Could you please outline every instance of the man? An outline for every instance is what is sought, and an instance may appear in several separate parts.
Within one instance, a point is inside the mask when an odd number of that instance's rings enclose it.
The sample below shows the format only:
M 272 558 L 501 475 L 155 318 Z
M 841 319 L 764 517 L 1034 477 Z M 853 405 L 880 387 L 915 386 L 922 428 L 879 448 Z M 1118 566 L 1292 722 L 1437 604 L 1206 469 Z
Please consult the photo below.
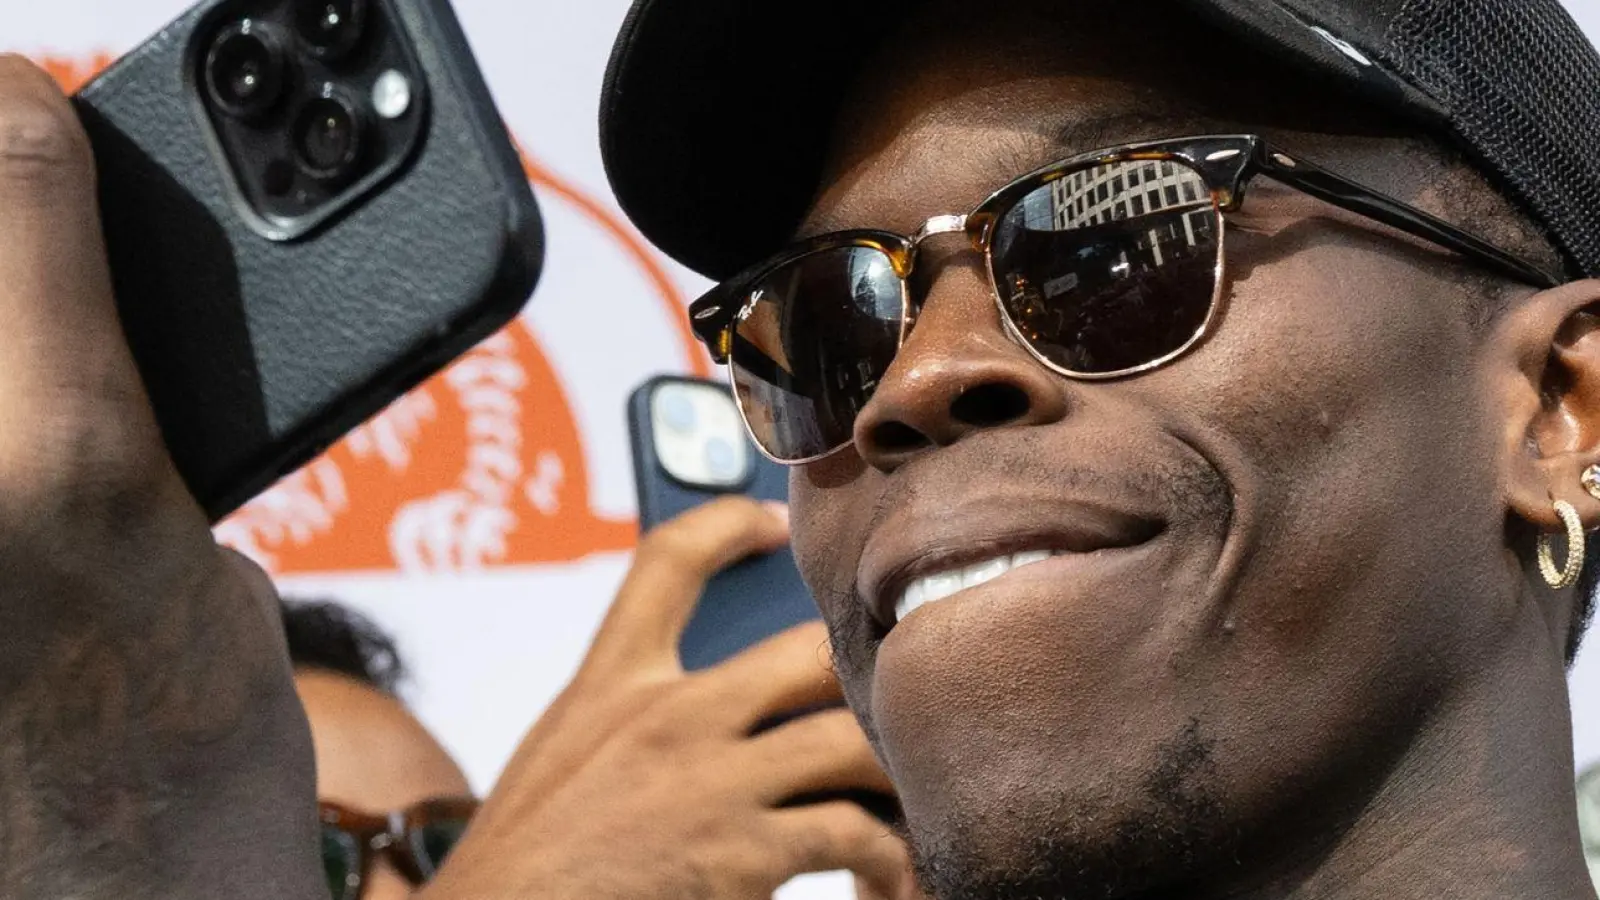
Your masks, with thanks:
M 1591 898 L 1575 824 L 1565 666 L 1589 614 L 1583 539 L 1600 518 L 1600 283 L 1581 279 L 1600 270 L 1600 60 L 1554 0 L 1223 0 L 1097 4 L 1047 0 L 910 3 L 890 11 L 833 3 L 655 2 L 635 8 L 612 60 L 601 137 L 614 187 L 633 219 L 661 248 L 723 283 L 690 310 L 714 355 L 727 358 L 756 441 L 795 466 L 791 483 L 796 553 L 828 621 L 845 690 L 899 791 L 925 886 L 942 900 L 1053 898 Z
M 846 691 L 900 792 L 927 885 L 941 900 L 1038 897 L 1589 897 L 1575 830 L 1563 661 L 1580 631 L 1586 593 L 1573 584 L 1585 532 L 1600 522 L 1597 426 L 1596 266 L 1596 58 L 1553 2 L 1281 2 L 912 4 L 893 12 L 824 2 L 744 4 L 658 0 L 630 18 L 604 139 L 618 193 L 650 237 L 706 273 L 729 278 L 801 237 L 830 235 L 711 296 L 694 319 L 735 366 L 744 402 L 784 403 L 762 442 L 794 462 L 795 547 L 831 627 Z M 242 864 L 293 897 L 292 818 L 273 815 L 305 795 L 290 750 L 253 743 L 268 725 L 291 734 L 269 643 L 237 610 L 266 594 L 215 550 L 173 488 L 110 323 L 90 212 L 60 105 L 13 65 L 5 80 L 0 323 L 20 347 L 1 371 L 5 564 L 41 602 L 6 607 L 38 651 L 8 660 L 6 707 L 28 710 L 23 752 L 62 742 L 78 752 L 20 772 L 118 792 L 117 816 L 89 818 L 78 793 L 32 789 L 19 811 L 32 847 L 105 845 L 186 825 L 191 843 L 149 845 L 158 863 L 243 852 Z M 199 897 L 198 867 L 90 863 L 63 851 L 47 874 L 80 896 L 140 883 Z M 82 656 L 84 620 L 140 647 L 95 670 L 114 690 L 74 717 L 46 703 Z M 559 850 L 480 855 L 471 871 L 568 876 L 549 896 L 578 896 L 572 876 L 604 868 L 549 831 Z M 73 742 L 98 727 L 134 752 L 112 772 Z M 252 844 L 194 826 L 222 821 L 223 808 L 256 812 Z M 186 803 L 152 803 L 174 758 L 192 787 Z M 252 699 L 214 711 L 194 700 L 197 679 Z M 568 739 L 571 708 L 557 708 L 528 746 Z M 591 704 L 626 720 L 651 680 L 642 677 L 622 699 Z M 1055 160 L 1069 161 L 977 208 L 990 191 Z M 132 508 L 142 530 L 103 525 Z M 212 621 L 210 641 L 171 645 Z M 629 655 L 602 641 L 597 666 Z M 185 723 L 206 723 L 203 757 Z

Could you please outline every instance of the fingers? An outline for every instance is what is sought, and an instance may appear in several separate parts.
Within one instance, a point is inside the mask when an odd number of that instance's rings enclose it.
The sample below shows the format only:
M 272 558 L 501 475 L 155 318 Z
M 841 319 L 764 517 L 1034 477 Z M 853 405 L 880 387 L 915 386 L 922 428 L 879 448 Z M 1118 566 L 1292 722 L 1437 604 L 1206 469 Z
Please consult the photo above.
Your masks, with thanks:
M 805 795 L 853 789 L 865 789 L 893 795 L 893 786 L 879 764 L 859 724 L 850 711 L 839 709 L 806 715 L 752 738 L 742 752 L 748 760 L 739 767 L 760 785 L 762 803 L 774 805 Z
M 585 662 L 585 669 L 612 673 L 620 666 L 678 671 L 677 647 L 683 630 L 708 580 L 717 572 L 749 556 L 774 551 L 788 538 L 787 519 L 773 508 L 744 497 L 727 497 L 708 503 L 654 529 L 643 537 L 631 568 Z
M 703 703 L 720 717 L 729 731 L 744 735 L 764 720 L 800 709 L 842 703 L 842 689 L 832 668 L 826 628 L 821 622 L 810 622 L 793 627 L 754 646 L 718 666 L 696 674 L 694 690 L 704 697 Z
M 789 854 L 790 870 L 797 873 L 843 870 L 854 872 L 874 891 L 885 897 L 900 897 L 911 863 L 905 845 L 884 825 L 852 802 L 836 801 L 780 811 L 772 815 L 782 844 Z
M 70 104 L 47 74 L 19 56 L 0 55 L 0 236 L 0 334 L 5 336 L 6 352 L 0 362 L 0 465 L 51 466 L 56 462 L 119 460 L 161 445 L 116 315 L 98 218 L 93 159 L 87 139 Z
M 919 888 L 913 871 L 906 871 L 895 894 L 884 893 L 858 875 L 855 879 L 854 884 L 856 900 L 929 900 Z

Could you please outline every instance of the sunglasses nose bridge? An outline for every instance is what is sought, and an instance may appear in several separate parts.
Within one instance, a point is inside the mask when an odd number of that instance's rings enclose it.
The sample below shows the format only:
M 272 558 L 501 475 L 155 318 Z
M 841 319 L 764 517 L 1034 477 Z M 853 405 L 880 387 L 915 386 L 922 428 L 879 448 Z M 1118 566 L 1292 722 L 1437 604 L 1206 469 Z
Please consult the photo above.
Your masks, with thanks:
M 905 239 L 904 256 L 896 261 L 897 272 L 903 278 L 907 278 L 914 267 L 922 243 L 931 237 L 956 234 L 967 235 L 969 230 L 968 215 L 947 214 L 928 218 L 910 237 Z
M 910 246 L 914 249 L 928 238 L 937 235 L 957 233 L 965 233 L 967 226 L 967 215 L 952 215 L 933 216 L 925 221 L 910 238 Z

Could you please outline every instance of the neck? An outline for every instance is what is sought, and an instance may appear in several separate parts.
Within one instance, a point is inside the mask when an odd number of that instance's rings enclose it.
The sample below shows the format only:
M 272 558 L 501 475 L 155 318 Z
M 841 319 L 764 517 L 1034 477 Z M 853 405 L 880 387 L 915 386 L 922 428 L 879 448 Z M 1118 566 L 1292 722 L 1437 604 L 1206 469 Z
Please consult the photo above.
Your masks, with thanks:
M 1531 629 L 1500 657 L 1506 665 L 1484 665 L 1435 711 L 1361 809 L 1347 812 L 1343 824 L 1322 825 L 1323 840 L 1313 861 L 1303 861 L 1258 888 L 1229 896 L 1254 900 L 1405 900 L 1448 896 L 1465 900 L 1534 897 L 1556 900 L 1595 900 L 1596 895 L 1583 859 L 1576 818 L 1570 715 L 1564 670 L 1545 635 Z

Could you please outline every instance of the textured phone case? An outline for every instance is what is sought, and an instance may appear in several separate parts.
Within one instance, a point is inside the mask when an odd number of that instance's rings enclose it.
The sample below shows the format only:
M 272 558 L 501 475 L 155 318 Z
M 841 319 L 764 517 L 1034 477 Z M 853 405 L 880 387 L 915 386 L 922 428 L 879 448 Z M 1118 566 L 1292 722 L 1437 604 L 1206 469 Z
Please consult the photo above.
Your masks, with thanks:
M 741 562 L 711 579 L 682 637 L 680 649 L 686 669 L 707 668 L 770 636 L 802 622 L 818 618 L 817 609 L 796 568 L 791 552 L 787 549 Z M 668 382 L 703 383 L 694 379 L 658 376 L 636 389 L 629 399 L 629 415 L 641 527 L 647 529 L 726 493 L 740 493 L 762 500 L 788 501 L 787 470 L 750 449 L 754 472 L 748 484 L 723 492 L 683 484 L 671 476 L 655 457 L 649 403 L 657 386 Z
M 533 288 L 542 258 L 542 229 L 526 177 L 446 0 L 383 0 L 413 43 L 429 97 L 420 145 L 398 174 L 310 235 L 287 243 L 259 235 L 239 212 L 238 192 L 214 142 L 194 84 L 194 37 L 224 4 L 205 0 L 118 62 L 79 93 L 76 102 L 96 153 L 105 233 L 121 319 L 177 467 L 213 520 L 229 512 L 513 317 Z

